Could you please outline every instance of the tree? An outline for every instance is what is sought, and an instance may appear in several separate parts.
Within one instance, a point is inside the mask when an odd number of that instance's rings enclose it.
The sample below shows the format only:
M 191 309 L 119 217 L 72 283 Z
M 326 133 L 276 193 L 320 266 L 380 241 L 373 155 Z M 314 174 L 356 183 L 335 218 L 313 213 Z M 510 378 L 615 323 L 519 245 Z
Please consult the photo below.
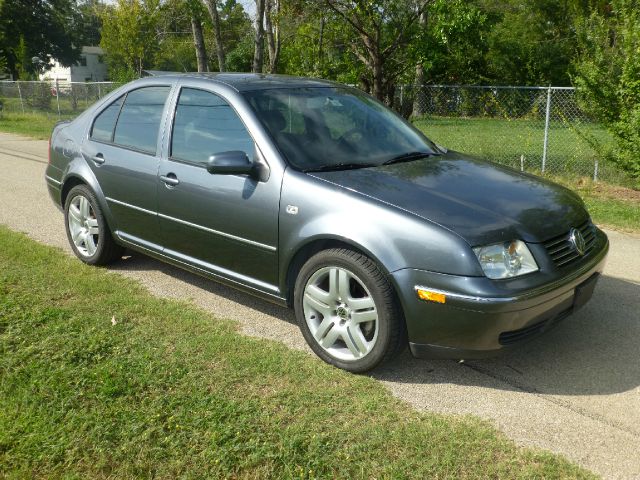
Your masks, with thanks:
M 194 47 L 196 52 L 197 66 L 198 72 L 208 72 L 207 57 L 204 38 L 201 20 L 194 14 L 191 18 L 191 23 L 194 42 Z
M 102 15 L 103 26 L 101 44 L 107 55 L 107 59 L 112 79 L 126 81 L 142 76 L 142 71 L 156 65 L 156 55 L 159 50 L 159 41 L 162 32 L 159 32 L 160 6 L 159 0 L 117 0 L 116 5 L 106 9 Z
M 581 97 L 583 106 L 604 123 L 617 140 L 618 152 L 612 158 L 619 166 L 630 174 L 640 184 L 640 9 L 637 0 L 612 0 L 603 5 L 578 25 L 580 52 L 575 65 L 576 73 L 573 80 Z
M 425 85 L 425 71 L 424 58 L 419 58 L 416 64 L 416 68 L 414 81 L 415 91 L 413 106 L 412 111 L 412 115 L 417 117 L 422 116 L 426 113 L 426 97 L 423 86 Z M 425 8 L 421 13 L 419 17 L 419 23 L 420 31 L 425 31 L 427 28 L 427 12 Z
M 269 73 L 276 73 L 280 54 L 281 43 L 280 32 L 280 0 L 266 0 L 265 11 L 265 27 L 267 39 L 269 58 Z
M 254 57 L 252 71 L 255 73 L 261 73 L 263 69 L 264 39 L 264 21 L 266 2 L 268 0 L 255 0 L 256 6 L 256 15 L 254 25 L 255 30 L 254 51 Z
M 345 25 L 355 33 L 356 41 L 349 46 L 355 57 L 367 67 L 367 74 L 362 80 L 366 89 L 379 99 L 388 101 L 396 79 L 408 69 L 407 47 L 416 34 L 418 19 L 427 6 L 426 2 L 414 0 L 325 0 L 325 4 L 343 19 Z M 414 61 L 409 63 L 415 65 Z
M 100 15 L 105 6 L 100 0 L 88 0 L 78 4 L 77 13 L 74 20 L 74 27 L 78 33 L 78 44 L 84 46 L 92 46 L 99 45 L 101 37 L 102 23 Z
M 576 51 L 576 38 L 574 25 L 582 0 L 501 0 L 497 1 L 485 2 L 485 8 L 489 15 L 500 20 L 487 26 L 488 48 L 487 56 L 488 74 L 497 83 L 511 85 L 551 85 L 563 86 L 570 85 L 570 67 Z
M 71 0 L 5 0 L 0 5 L 0 57 L 4 58 L 8 70 L 15 79 L 21 76 L 33 76 L 38 73 L 38 67 L 31 61 L 32 57 L 37 57 L 47 64 L 54 58 L 64 65 L 70 65 L 79 59 L 81 45 L 77 42 L 78 32 L 74 27 L 74 20 L 78 15 L 75 2 Z
M 225 51 L 223 43 L 220 23 L 220 18 L 218 10 L 218 4 L 217 0 L 203 0 L 206 7 L 209 12 L 213 26 L 215 37 L 215 43 L 218 62 L 218 69 L 221 73 L 225 71 Z

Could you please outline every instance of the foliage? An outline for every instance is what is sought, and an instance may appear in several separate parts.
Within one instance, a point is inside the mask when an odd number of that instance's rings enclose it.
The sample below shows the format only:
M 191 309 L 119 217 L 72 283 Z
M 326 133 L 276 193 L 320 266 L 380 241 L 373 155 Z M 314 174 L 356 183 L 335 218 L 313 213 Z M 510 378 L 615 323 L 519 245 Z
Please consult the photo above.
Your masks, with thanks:
M 78 14 L 74 0 L 4 0 L 0 5 L 0 57 L 4 59 L 6 66 L 14 78 L 35 77 L 41 67 L 32 62 L 32 57 L 39 57 L 46 66 L 53 57 L 65 65 L 70 65 L 78 59 L 80 52 L 78 39 L 78 31 L 74 27 L 78 19 Z
M 410 47 L 415 49 L 415 56 L 425 70 L 426 83 L 453 84 L 472 84 L 484 79 L 484 59 L 487 48 L 486 34 L 487 26 L 487 15 L 474 4 L 464 0 L 435 0 L 428 6 L 426 24 Z M 404 83 L 412 83 L 412 78 L 404 78 Z
M 247 45 L 253 43 L 253 31 L 250 18 L 241 5 L 237 0 L 225 0 L 220 7 L 221 35 L 227 58 L 228 56 L 234 57 L 225 59 L 226 67 L 226 71 L 248 71 L 250 68 L 243 68 L 247 61 L 250 63 L 253 56 L 253 51 L 247 49 Z
M 487 54 L 487 76 L 504 85 L 545 85 L 564 86 L 570 84 L 569 69 L 576 47 L 574 21 L 581 15 L 580 2 L 573 0 L 526 0 L 522 1 L 502 0 L 485 7 L 488 15 L 498 20 L 487 32 L 488 49 Z
M 325 4 L 335 13 L 343 28 L 353 32 L 352 41 L 347 44 L 356 61 L 365 67 L 359 80 L 365 89 L 381 100 L 385 100 L 390 103 L 398 79 L 416 62 L 410 55 L 414 51 L 408 47 L 413 39 L 419 34 L 418 23 L 421 14 L 431 2 L 422 0 L 325 0 Z
M 617 140 L 618 152 L 613 158 L 618 164 L 640 183 L 640 3 L 636 0 L 613 0 L 601 10 L 596 10 L 578 26 L 581 51 L 576 64 L 576 75 L 574 80 L 582 96 L 583 105 L 605 124 Z
M 117 0 L 115 5 L 104 10 L 101 15 L 103 23 L 101 45 L 107 54 L 107 59 L 111 79 L 115 81 L 126 81 L 142 76 L 142 70 L 154 67 L 158 50 L 158 31 L 160 4 L 160 0 Z

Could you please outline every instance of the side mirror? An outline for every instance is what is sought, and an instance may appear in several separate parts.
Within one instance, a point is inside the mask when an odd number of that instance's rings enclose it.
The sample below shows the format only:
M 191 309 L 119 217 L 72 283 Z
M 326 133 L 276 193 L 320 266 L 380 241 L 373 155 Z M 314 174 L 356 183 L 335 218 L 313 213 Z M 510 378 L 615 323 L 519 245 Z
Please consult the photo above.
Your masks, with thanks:
M 212 174 L 243 175 L 254 176 L 255 167 L 254 163 L 250 160 L 245 152 L 241 151 L 228 151 L 211 155 L 207 163 L 207 171 Z
M 206 169 L 210 174 L 237 175 L 246 175 L 253 179 L 257 180 L 261 182 L 266 182 L 269 178 L 270 174 L 270 170 L 268 166 L 265 162 L 260 160 L 252 162 L 244 151 L 228 151 L 211 155 L 208 160 Z

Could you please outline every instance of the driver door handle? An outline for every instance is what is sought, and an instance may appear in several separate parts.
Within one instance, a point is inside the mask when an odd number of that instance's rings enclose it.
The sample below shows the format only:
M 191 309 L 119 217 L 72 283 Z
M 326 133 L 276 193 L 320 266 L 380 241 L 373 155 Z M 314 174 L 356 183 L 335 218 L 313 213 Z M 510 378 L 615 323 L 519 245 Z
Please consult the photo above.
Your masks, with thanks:
M 169 173 L 165 176 L 160 176 L 160 180 L 164 182 L 166 186 L 172 186 L 170 187 L 176 186 L 180 183 L 177 177 L 174 173 Z
M 106 162 L 102 154 L 100 153 L 99 153 L 92 157 L 92 161 L 97 165 L 100 165 Z

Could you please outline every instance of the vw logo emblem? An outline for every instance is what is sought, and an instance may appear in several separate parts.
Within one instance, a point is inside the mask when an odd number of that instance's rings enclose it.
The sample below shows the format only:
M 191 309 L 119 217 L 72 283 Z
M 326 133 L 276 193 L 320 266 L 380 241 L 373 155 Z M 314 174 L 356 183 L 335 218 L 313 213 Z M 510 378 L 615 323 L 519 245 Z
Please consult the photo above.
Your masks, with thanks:
M 345 320 L 348 318 L 348 309 L 343 306 L 339 306 L 336 311 L 337 314 L 340 319 Z
M 580 231 L 574 228 L 572 228 L 570 232 L 569 240 L 573 247 L 576 252 L 582 257 L 585 253 L 586 247 L 586 243 Z

